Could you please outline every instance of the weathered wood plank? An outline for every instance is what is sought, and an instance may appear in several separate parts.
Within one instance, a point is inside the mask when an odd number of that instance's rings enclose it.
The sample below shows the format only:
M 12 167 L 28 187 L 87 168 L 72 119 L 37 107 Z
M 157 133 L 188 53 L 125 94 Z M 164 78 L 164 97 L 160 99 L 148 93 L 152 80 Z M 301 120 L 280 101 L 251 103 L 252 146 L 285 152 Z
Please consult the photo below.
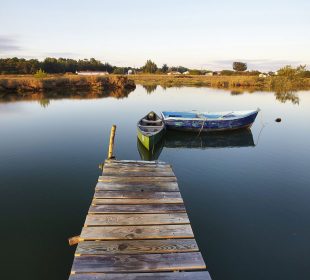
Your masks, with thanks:
M 103 182 L 122 183 L 130 183 L 128 182 L 135 183 L 148 183 L 167 182 L 177 182 L 177 180 L 175 176 L 171 177 L 154 177 L 156 176 L 148 177 L 131 177 L 111 176 L 106 176 L 102 175 L 104 176 L 99 176 L 98 181 L 99 182 Z
M 144 192 L 138 191 L 112 191 L 100 190 L 96 190 L 94 196 L 94 198 L 98 198 L 107 199 L 111 198 L 112 199 L 137 199 L 141 198 L 148 199 L 177 199 L 182 198 L 180 193 L 178 192 L 160 192 L 142 191 Z
M 182 198 L 167 198 L 153 199 L 145 198 L 131 199 L 133 198 L 127 199 L 122 198 L 120 199 L 93 199 L 92 204 L 93 205 L 106 205 L 121 204 L 128 205 L 133 204 L 137 205 L 138 204 L 178 204 L 183 203 L 183 202 Z
M 205 265 L 196 243 L 178 186 L 176 178 L 170 165 L 161 162 L 127 161 L 110 160 L 105 162 L 102 175 L 98 180 L 93 201 L 80 236 L 81 241 L 78 245 L 74 262 L 72 268 L 71 280 L 84 280 L 125 279 L 129 280 L 150 279 L 170 279 L 211 280 L 207 271 L 199 272 L 194 270 L 205 270 Z M 175 272 L 180 270 L 188 271 L 183 273 Z
M 120 182 L 116 183 L 102 182 L 98 182 L 96 186 L 96 190 L 110 190 L 112 191 L 116 190 L 127 191 L 139 191 L 144 192 L 142 191 L 163 192 L 171 192 L 179 191 L 178 184 L 175 182 Z
M 167 164 L 146 164 L 148 165 L 143 164 L 131 163 L 132 164 L 126 163 L 104 163 L 103 167 L 106 168 L 148 168 L 154 168 L 158 169 L 165 168 L 172 168 L 172 166 Z
M 122 177 L 173 177 L 175 176 L 173 172 L 171 171 L 160 171 L 162 172 L 156 171 L 157 172 L 151 171 L 135 171 L 129 170 L 131 171 L 124 171 L 114 170 L 108 169 L 110 170 L 103 170 L 102 176 L 111 176 L 111 177 L 115 176 Z
M 142 213 L 165 213 L 182 212 L 186 212 L 185 208 L 183 204 L 143 204 L 139 205 L 91 205 L 89 209 L 89 213 Z
M 188 218 L 187 213 L 172 213 L 170 214 L 103 214 L 87 215 L 85 225 L 90 226 L 97 226 L 130 225 L 150 225 L 173 224 L 186 224 L 190 222 Z
M 76 250 L 76 256 L 83 255 L 91 255 L 114 254 L 134 254 L 157 253 L 167 253 L 188 252 L 192 252 L 199 251 L 195 239 L 165 239 L 163 240 L 133 240 L 111 241 L 87 241 L 79 243 Z
M 160 280 L 211 280 L 210 274 L 206 271 L 193 271 L 189 272 L 177 272 L 155 273 L 137 273 L 121 274 L 117 273 L 107 274 L 103 273 L 89 274 L 76 274 L 70 275 L 69 280 Z
M 188 223 L 184 225 L 171 225 L 141 226 L 115 226 L 93 227 L 83 227 L 80 237 L 85 240 L 109 240 L 144 239 L 152 239 L 175 238 L 193 238 L 193 233 L 191 227 Z
M 153 161 L 131 160 L 105 160 L 105 164 L 123 164 L 133 164 L 150 165 L 170 165 L 165 162 L 159 161 Z
M 73 264 L 72 271 L 76 273 L 85 273 L 90 272 L 94 273 L 117 272 L 144 272 L 165 271 L 188 270 L 206 269 L 206 267 L 200 253 L 198 252 L 192 252 L 188 253 L 162 254 L 139 254 L 123 255 L 121 254 L 112 256 L 108 255 L 92 256 L 85 256 L 75 257 Z
M 103 167 L 103 171 L 113 171 L 115 170 L 127 172 L 131 171 L 132 172 L 140 172 L 144 171 L 149 172 L 169 172 L 173 171 L 171 167 L 169 166 L 148 166 L 144 165 L 136 166 L 132 166 L 124 165 L 126 166 L 121 166 L 115 165 L 117 166 L 109 165 L 104 165 Z

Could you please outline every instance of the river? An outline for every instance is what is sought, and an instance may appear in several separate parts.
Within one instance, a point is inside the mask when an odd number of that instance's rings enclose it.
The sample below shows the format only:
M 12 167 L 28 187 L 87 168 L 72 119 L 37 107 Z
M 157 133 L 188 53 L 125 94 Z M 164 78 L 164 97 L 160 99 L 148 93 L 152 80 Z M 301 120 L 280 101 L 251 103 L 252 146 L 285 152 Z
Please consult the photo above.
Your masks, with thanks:
M 277 94 L 270 92 L 243 93 L 207 88 L 168 88 L 139 86 L 125 98 L 108 97 L 93 99 L 62 99 L 24 100 L 0 103 L 0 214 L 2 248 L 0 258 L 2 279 L 58 280 L 67 279 L 71 268 L 75 248 L 68 245 L 68 238 L 79 234 L 89 207 L 99 172 L 98 166 L 106 157 L 110 127 L 113 123 L 117 125 L 115 154 L 118 159 L 137 159 L 149 157 L 137 146 L 136 128 L 137 120 L 149 111 L 180 110 L 227 111 L 225 110 L 262 109 L 250 131 L 226 136 L 207 136 L 168 134 L 156 155 L 159 160 L 171 163 L 176 174 L 196 238 L 213 280 L 259 280 L 263 279 L 308 280 L 310 273 L 310 217 L 310 92 L 298 92 L 294 94 Z M 283 120 L 279 124 L 274 120 L 279 117 Z

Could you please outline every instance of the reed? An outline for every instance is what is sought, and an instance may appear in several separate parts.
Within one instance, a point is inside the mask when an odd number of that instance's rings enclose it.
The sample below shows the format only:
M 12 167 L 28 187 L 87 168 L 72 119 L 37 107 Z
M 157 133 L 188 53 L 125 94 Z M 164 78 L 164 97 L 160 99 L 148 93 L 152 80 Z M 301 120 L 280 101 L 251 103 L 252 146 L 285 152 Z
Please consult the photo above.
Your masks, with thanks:
M 129 77 L 137 83 L 146 86 L 159 85 L 165 88 L 168 87 L 180 87 L 185 86 L 202 87 L 204 86 L 218 88 L 237 89 L 260 90 L 272 91 L 283 90 L 293 90 L 310 89 L 310 78 L 302 78 L 288 79 L 284 77 L 277 76 L 273 76 L 265 78 L 261 78 L 257 76 L 209 76 L 187 75 L 177 75 L 173 76 L 167 75 L 147 75 L 133 75 Z
M 11 77 L 7 76 L 1 77 L 0 75 L 0 92 L 20 94 L 18 93 L 26 93 L 45 92 L 59 90 L 70 90 L 74 91 L 79 90 L 96 90 L 103 91 L 107 90 L 126 89 L 130 90 L 135 88 L 135 84 L 134 81 L 124 76 L 88 76 L 65 75 L 61 76 L 49 76 L 45 78 L 39 79 L 32 76 L 15 76 Z

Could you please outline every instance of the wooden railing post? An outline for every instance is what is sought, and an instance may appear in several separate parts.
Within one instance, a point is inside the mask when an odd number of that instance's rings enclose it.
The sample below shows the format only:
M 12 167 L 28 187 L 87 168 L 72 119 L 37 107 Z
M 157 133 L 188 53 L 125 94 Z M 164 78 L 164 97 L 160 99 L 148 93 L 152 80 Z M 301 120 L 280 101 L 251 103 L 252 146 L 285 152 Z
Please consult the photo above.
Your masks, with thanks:
M 116 125 L 112 125 L 111 131 L 110 134 L 110 139 L 108 153 L 108 160 L 113 159 L 115 158 L 113 154 L 114 146 L 114 141 L 116 129 Z

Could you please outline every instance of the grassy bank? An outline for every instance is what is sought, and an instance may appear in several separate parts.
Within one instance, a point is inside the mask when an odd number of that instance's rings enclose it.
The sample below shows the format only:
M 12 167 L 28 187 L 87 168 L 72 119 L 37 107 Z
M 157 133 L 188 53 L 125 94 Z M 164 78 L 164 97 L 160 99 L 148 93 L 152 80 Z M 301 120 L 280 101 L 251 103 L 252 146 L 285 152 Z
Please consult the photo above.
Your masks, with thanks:
M 32 76 L 8 76 L 0 76 L 0 93 L 5 94 L 30 94 L 44 92 L 50 92 L 52 91 L 57 92 L 67 91 L 65 92 L 87 91 L 100 92 L 104 91 L 125 90 L 131 90 L 135 88 L 135 84 L 133 80 L 123 76 L 87 76 L 65 75 L 52 75 L 45 78 L 39 79 Z
M 275 76 L 265 78 L 261 78 L 257 76 L 209 76 L 187 75 L 152 75 L 131 75 L 130 78 L 134 80 L 136 84 L 140 84 L 146 86 L 159 85 L 163 87 L 174 87 L 191 86 L 195 87 L 200 86 L 204 86 L 217 88 L 240 89 L 274 91 L 281 90 L 293 90 L 310 89 L 310 78 L 302 78 L 290 79 L 285 77 Z
M 30 95 L 36 96 L 37 93 L 52 94 L 53 97 L 60 96 L 68 96 L 72 95 L 81 96 L 89 92 L 92 96 L 106 94 L 103 92 L 108 92 L 113 96 L 120 98 L 127 96 L 129 92 L 135 88 L 135 84 L 141 84 L 148 90 L 152 91 L 152 87 L 159 85 L 165 88 L 172 87 L 181 87 L 185 86 L 194 87 L 210 87 L 228 89 L 238 91 L 244 91 L 242 90 L 253 91 L 259 90 L 266 91 L 274 91 L 280 93 L 301 90 L 310 89 L 310 78 L 274 76 L 263 78 L 255 76 L 225 76 L 221 75 L 217 76 L 179 75 L 141 74 L 137 75 L 124 76 L 120 75 L 96 76 L 60 75 L 49 75 L 45 78 L 39 79 L 31 75 L 0 75 L 0 97 L 17 96 L 15 97 Z

